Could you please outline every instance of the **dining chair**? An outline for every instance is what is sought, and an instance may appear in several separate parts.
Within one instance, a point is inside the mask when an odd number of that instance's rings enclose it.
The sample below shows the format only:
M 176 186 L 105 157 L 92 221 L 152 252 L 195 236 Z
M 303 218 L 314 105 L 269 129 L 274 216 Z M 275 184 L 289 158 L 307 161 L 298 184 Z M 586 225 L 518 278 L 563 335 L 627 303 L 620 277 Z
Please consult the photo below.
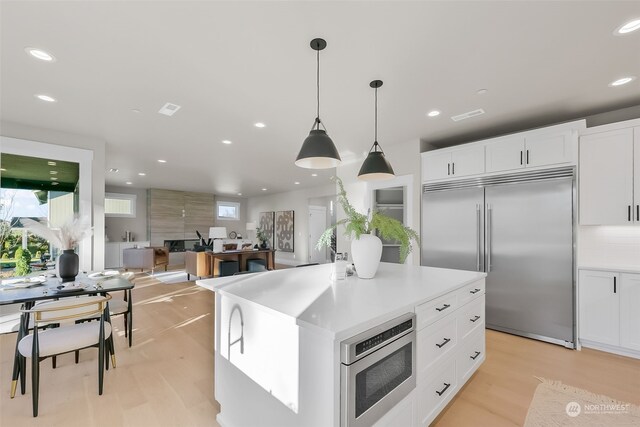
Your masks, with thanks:
M 105 351 L 107 340 L 111 335 L 112 330 L 108 314 L 110 295 L 104 296 L 92 296 L 81 298 L 66 298 L 37 305 L 29 310 L 21 310 L 26 314 L 33 316 L 33 332 L 21 339 L 18 345 L 18 349 L 21 365 L 26 368 L 26 359 L 31 357 L 32 371 L 32 392 L 33 416 L 38 417 L 39 382 L 40 378 L 39 365 L 42 360 L 51 357 L 81 349 L 94 347 L 98 347 L 98 393 L 102 396 L 105 361 L 108 355 Z M 99 316 L 99 322 L 90 322 L 76 323 L 76 321 L 92 316 Z M 59 323 L 59 327 L 41 330 L 44 325 L 49 325 L 53 323 Z M 115 368 L 115 354 L 111 354 L 111 360 Z M 23 376 L 27 369 L 22 369 Z
M 123 290 L 123 298 L 113 298 L 109 304 L 110 308 L 110 315 L 112 316 L 123 315 L 124 321 L 125 336 L 128 340 L 129 347 L 132 346 L 133 322 L 132 302 L 131 289 Z M 131 281 L 134 276 L 134 272 L 126 272 L 121 275 L 122 278 Z

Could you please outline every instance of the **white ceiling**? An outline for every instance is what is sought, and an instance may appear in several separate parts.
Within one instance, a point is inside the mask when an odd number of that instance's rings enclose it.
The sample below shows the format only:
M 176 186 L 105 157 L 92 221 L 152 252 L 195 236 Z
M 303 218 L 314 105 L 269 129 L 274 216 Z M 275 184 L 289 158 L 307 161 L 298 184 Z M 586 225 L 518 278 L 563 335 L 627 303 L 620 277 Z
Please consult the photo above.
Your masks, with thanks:
M 640 15 L 640 1 L 474 2 L 209 2 L 3 1 L 1 7 L 1 104 L 3 120 L 103 138 L 107 143 L 107 168 L 120 168 L 120 173 L 107 173 L 107 184 L 121 185 L 129 179 L 139 188 L 153 187 L 251 195 L 284 191 L 328 182 L 329 170 L 312 179 L 311 171 L 294 167 L 294 159 L 315 117 L 315 52 L 308 46 L 312 37 L 324 37 L 329 45 L 321 54 L 321 117 L 340 152 L 363 153 L 373 142 L 373 92 L 368 82 L 381 78 L 385 84 L 379 91 L 379 140 L 383 147 L 416 139 L 442 145 L 461 136 L 479 135 L 507 126 L 556 121 L 640 103 L 640 31 L 624 36 L 613 36 L 614 28 Z M 26 46 L 40 47 L 56 55 L 55 63 L 38 62 L 24 52 Z M 449 116 L 483 107 L 486 115 L 455 123 Z M 157 112 L 166 101 L 183 106 L 173 117 L 160 116 Z M 627 74 L 639 77 L 633 83 L 616 88 L 607 87 L 609 82 Z M 58 99 L 53 105 L 33 98 L 35 93 L 46 93 Z M 433 108 L 443 112 L 433 120 L 424 115 Z M 258 120 L 267 124 L 263 130 L 252 126 Z M 475 94 L 481 88 L 489 89 L 486 95 Z M 223 146 L 223 138 L 234 142 Z

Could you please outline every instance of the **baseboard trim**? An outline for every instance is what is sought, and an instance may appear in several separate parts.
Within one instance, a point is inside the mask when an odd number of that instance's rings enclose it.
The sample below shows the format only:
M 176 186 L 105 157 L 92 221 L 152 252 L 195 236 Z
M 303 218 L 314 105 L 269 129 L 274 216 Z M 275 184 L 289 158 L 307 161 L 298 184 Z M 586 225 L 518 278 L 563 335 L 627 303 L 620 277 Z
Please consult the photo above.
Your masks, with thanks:
M 589 348 L 619 355 L 633 358 L 640 359 L 640 351 L 636 351 L 634 350 L 606 344 L 599 343 L 581 339 L 580 342 L 582 347 Z

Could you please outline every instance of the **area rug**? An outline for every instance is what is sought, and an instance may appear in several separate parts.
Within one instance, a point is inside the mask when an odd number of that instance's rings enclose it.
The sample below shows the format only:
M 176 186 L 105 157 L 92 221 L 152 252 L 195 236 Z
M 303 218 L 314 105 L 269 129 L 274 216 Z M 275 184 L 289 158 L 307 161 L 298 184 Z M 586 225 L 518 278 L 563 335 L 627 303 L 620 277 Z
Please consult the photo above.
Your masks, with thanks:
M 163 283 L 168 284 L 172 284 L 184 282 L 188 281 L 186 272 L 183 270 L 173 270 L 175 271 L 160 272 L 156 272 L 152 277 Z
M 525 427 L 584 426 L 640 426 L 640 407 L 613 399 L 603 395 L 598 395 L 585 390 L 570 386 L 557 381 L 538 378 L 541 382 L 536 389 L 525 420 Z

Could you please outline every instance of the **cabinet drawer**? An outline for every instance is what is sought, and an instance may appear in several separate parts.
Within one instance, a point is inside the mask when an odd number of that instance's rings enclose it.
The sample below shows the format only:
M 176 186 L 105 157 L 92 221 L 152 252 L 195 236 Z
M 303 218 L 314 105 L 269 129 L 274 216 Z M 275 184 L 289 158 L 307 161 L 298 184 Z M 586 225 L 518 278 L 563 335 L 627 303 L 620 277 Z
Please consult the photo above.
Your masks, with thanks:
M 445 406 L 457 388 L 456 368 L 455 359 L 452 358 L 443 364 L 439 365 L 435 375 L 430 382 L 418 388 L 416 396 L 416 401 L 417 425 L 427 427 L 439 410 Z
M 464 287 L 458 291 L 458 302 L 459 306 L 462 306 L 468 302 L 481 295 L 485 294 L 485 280 L 481 280 L 470 284 Z
M 418 331 L 428 325 L 433 323 L 456 310 L 458 306 L 456 293 L 449 293 L 437 299 L 420 305 L 416 307 L 417 325 Z
M 458 378 L 461 384 L 467 381 L 470 376 L 474 373 L 476 369 L 485 359 L 485 333 L 484 329 L 479 329 L 469 337 L 468 342 L 466 339 L 458 353 L 457 367 L 458 371 Z
M 418 332 L 417 339 L 417 350 L 418 382 L 424 377 L 428 379 L 433 372 L 430 368 L 442 360 L 456 350 L 458 341 L 457 334 L 457 320 L 456 316 L 449 316 L 439 321 L 428 328 Z
M 461 341 L 471 333 L 479 328 L 485 328 L 485 300 L 483 296 L 465 306 L 462 307 L 458 315 L 458 336 Z

